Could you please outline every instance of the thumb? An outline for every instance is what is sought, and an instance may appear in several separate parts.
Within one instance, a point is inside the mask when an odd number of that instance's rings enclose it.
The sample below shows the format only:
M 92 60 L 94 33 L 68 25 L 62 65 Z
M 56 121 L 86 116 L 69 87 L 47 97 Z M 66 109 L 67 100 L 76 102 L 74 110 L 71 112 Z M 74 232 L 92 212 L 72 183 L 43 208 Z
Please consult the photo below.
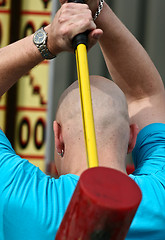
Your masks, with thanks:
M 89 49 L 97 43 L 97 42 L 103 34 L 103 31 L 100 29 L 96 29 L 92 31 L 91 31 L 88 36 L 88 43 Z

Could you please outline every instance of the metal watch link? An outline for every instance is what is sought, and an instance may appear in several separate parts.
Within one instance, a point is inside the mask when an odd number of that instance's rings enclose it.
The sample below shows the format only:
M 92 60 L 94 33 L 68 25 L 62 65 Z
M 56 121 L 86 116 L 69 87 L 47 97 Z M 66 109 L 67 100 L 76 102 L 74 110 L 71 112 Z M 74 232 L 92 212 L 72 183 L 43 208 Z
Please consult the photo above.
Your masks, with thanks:
M 47 47 L 46 43 L 47 45 L 47 41 L 48 35 L 42 26 L 40 29 L 39 29 L 34 33 L 33 40 L 34 43 L 40 52 L 43 58 L 45 59 L 49 59 L 49 60 L 54 58 L 57 57 L 52 54 L 51 53 Z

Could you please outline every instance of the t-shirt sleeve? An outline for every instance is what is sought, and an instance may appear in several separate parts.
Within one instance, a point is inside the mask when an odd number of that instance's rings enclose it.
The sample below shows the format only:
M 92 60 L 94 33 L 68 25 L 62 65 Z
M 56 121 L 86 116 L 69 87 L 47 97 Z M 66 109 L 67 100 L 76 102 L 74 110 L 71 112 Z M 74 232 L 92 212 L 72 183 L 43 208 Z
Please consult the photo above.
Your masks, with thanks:
M 165 138 L 165 124 L 159 123 L 154 123 L 143 128 L 138 135 L 137 142 L 135 148 L 133 152 L 133 158 L 135 165 L 135 170 L 133 174 L 129 175 L 139 186 L 142 192 L 142 200 L 134 218 L 128 233 L 126 239 L 142 239 L 164 239 L 165 233 L 164 222 L 165 224 L 165 213 L 164 209 L 165 195 Z
M 57 179 L 52 178 L 43 173 L 40 169 L 32 164 L 27 160 L 20 157 L 16 154 L 4 133 L 0 129 L 0 239 L 10 240 L 9 239 L 17 240 L 21 239 L 28 240 L 43 240 L 47 239 L 54 240 L 56 232 L 58 229 L 66 209 L 76 186 L 78 180 L 78 176 L 72 175 L 65 175 Z
M 0 178 L 1 186 L 4 184 L 10 184 L 15 176 L 16 172 L 20 170 L 19 169 L 27 165 L 25 164 L 29 162 L 27 160 L 23 159 L 17 155 L 16 154 L 9 141 L 1 129 L 0 132 Z
M 135 166 L 135 170 L 134 175 L 141 174 L 153 174 L 164 169 L 165 165 L 165 124 L 159 123 L 155 123 L 145 127 L 145 128 L 141 130 L 138 136 L 135 148 L 133 152 L 133 159 Z

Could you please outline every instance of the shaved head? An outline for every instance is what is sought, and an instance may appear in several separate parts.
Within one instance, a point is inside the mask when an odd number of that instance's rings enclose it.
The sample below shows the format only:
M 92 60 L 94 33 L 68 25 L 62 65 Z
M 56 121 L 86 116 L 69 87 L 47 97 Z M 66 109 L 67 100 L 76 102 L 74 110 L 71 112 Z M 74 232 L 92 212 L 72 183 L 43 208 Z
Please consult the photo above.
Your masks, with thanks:
M 122 91 L 118 87 L 115 83 L 105 78 L 98 76 L 91 76 L 90 79 L 93 110 L 97 144 L 99 159 L 99 165 L 108 165 L 104 163 L 106 156 L 102 159 L 101 155 L 104 153 L 104 155 L 111 153 L 111 156 L 118 160 L 118 164 L 125 164 L 123 158 L 126 157 L 129 138 L 129 121 L 127 105 L 125 97 Z M 76 80 L 70 87 L 65 90 L 60 99 L 56 115 L 56 119 L 60 126 L 62 130 L 62 134 L 67 150 L 71 155 L 67 156 L 72 158 L 74 154 L 81 149 L 79 156 L 84 159 L 85 153 L 84 140 L 82 119 L 80 99 L 78 83 Z

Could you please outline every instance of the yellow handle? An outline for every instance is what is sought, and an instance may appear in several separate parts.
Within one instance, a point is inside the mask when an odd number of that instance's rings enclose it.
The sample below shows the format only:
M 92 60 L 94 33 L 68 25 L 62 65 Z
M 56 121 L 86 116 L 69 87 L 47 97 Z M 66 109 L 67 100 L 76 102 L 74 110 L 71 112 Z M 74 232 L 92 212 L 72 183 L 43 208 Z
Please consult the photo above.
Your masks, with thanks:
M 77 70 L 79 85 L 81 104 L 82 113 L 84 132 L 86 149 L 87 153 L 87 160 L 88 166 L 89 168 L 98 166 L 98 159 L 96 141 L 93 113 L 92 107 L 91 94 L 90 86 L 89 73 L 88 67 L 87 50 L 85 45 L 83 44 L 79 44 L 75 52 L 76 56 Z

